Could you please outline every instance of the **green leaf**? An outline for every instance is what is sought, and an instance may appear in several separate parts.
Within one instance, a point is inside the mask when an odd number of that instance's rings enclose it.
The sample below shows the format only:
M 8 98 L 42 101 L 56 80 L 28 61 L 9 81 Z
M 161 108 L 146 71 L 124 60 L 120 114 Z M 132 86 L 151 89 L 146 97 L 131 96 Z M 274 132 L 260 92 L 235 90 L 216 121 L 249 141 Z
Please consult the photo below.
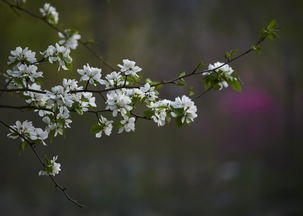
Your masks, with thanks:
M 148 118 L 150 118 L 154 115 L 154 111 L 152 110 L 148 110 L 144 111 L 144 116 Z
M 119 129 L 123 127 L 125 125 L 120 122 L 117 122 L 116 125 L 117 128 Z
M 274 30 L 276 28 L 277 24 L 277 23 L 276 19 L 274 19 L 268 24 L 267 29 L 270 30 Z
M 203 68 L 205 66 L 202 62 L 200 63 L 196 66 L 195 71 L 196 71 Z
M 212 84 L 211 80 L 210 80 L 206 77 L 202 79 L 202 84 L 203 82 L 204 88 L 205 90 L 210 89 L 208 88 L 212 87 L 213 84 Z
M 238 49 L 235 49 L 231 51 L 231 55 L 233 56 L 238 53 Z
M 189 97 L 193 96 L 195 94 L 193 90 L 193 87 L 191 87 L 188 89 L 188 93 Z
M 254 51 L 258 53 L 262 52 L 261 51 L 261 46 L 259 45 L 252 45 L 250 48 Z
M 183 72 L 179 74 L 178 78 L 184 77 L 186 74 L 187 73 Z
M 49 134 L 49 138 L 51 145 L 54 141 L 54 137 L 55 131 L 51 131 Z
M 24 141 L 20 144 L 20 149 L 21 149 L 23 153 L 27 145 L 27 143 L 28 142 Z
M 155 89 L 159 89 L 163 87 L 163 84 L 157 84 L 155 87 L 154 85 Z
M 153 85 L 159 84 L 159 82 L 155 81 L 150 80 L 152 79 L 147 78 L 146 81 L 146 83 L 150 83 L 148 84 Z
M 95 40 L 91 39 L 88 40 L 84 42 L 87 44 L 95 44 L 97 42 Z
M 69 37 L 79 33 L 79 31 L 75 29 L 68 29 L 67 32 L 69 36 Z
M 229 59 L 233 56 L 238 52 L 238 49 L 233 49 L 235 50 L 232 50 L 228 52 L 226 52 L 224 57 L 227 59 Z
M 83 111 L 80 107 L 76 107 L 74 108 L 76 112 L 80 115 L 83 115 Z
M 183 108 L 176 108 L 174 110 L 173 108 L 173 112 L 177 115 L 176 116 L 180 117 L 178 116 L 183 116 L 185 111 L 184 110 Z
M 133 104 L 136 104 L 141 102 L 141 98 L 139 97 L 134 97 L 136 96 L 132 97 L 132 100 Z
M 92 126 L 90 130 L 91 132 L 91 133 L 95 134 L 100 132 L 103 128 L 101 125 L 97 124 L 96 124 Z
M 181 116 L 176 118 L 176 123 L 178 127 L 182 127 L 183 125 L 182 121 L 182 117 Z
M 236 91 L 241 92 L 242 90 L 240 83 L 238 79 L 233 79 L 233 80 L 229 82 L 229 85 Z
M 138 76 L 127 76 L 127 77 L 126 80 L 131 83 L 138 83 L 140 81 L 140 77 Z M 124 81 L 126 76 L 123 76 Z
M 177 85 L 183 87 L 187 84 L 186 83 L 184 80 L 181 80 L 177 82 Z
M 261 30 L 261 36 L 265 38 L 267 38 L 271 40 L 272 40 L 276 39 L 278 35 L 277 33 L 278 29 L 277 26 L 277 22 L 275 19 L 271 21 L 266 27 Z
M 228 59 L 231 57 L 231 53 L 230 52 L 226 52 L 224 56 L 227 60 Z

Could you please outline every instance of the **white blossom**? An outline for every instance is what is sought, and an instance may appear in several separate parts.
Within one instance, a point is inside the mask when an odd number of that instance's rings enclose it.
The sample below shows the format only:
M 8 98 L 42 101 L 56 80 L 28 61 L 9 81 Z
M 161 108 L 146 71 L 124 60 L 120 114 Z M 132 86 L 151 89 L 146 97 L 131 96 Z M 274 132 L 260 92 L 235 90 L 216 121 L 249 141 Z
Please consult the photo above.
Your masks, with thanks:
M 30 104 L 34 104 L 34 105 L 42 107 L 45 106 L 46 102 L 48 99 L 48 98 L 45 94 L 41 93 L 31 92 L 32 91 L 28 91 L 23 93 L 23 95 L 24 95 L 26 99 L 25 98 L 26 103 Z M 34 84 L 28 86 L 29 89 L 37 90 L 41 90 L 41 86 L 35 83 L 32 83 Z
M 170 113 L 170 105 L 172 102 L 172 101 L 165 99 L 155 102 L 151 102 L 148 106 L 154 113 L 151 117 L 152 120 L 159 126 L 164 126 L 167 120 L 168 121 L 170 119 L 168 113 L 169 111 Z
M 234 71 L 229 65 L 224 63 L 219 62 L 215 62 L 217 63 L 211 64 L 208 67 L 209 72 L 205 72 L 201 74 L 205 76 L 206 76 L 210 75 L 215 72 L 217 73 L 220 79 L 218 83 L 215 83 L 219 86 L 219 90 L 222 90 L 223 88 L 227 88 L 229 85 L 227 81 L 233 80 L 237 80 L 238 79 L 232 76 L 232 75 Z
M 43 6 L 43 8 L 40 8 L 40 13 L 41 11 L 42 16 L 46 18 L 48 22 L 54 25 L 58 23 L 59 18 L 59 14 L 56 10 L 56 8 L 52 6 L 48 3 L 45 3 Z
M 124 80 L 120 72 L 119 72 L 114 71 L 109 74 L 107 74 L 105 78 L 106 78 L 105 83 L 107 89 L 109 88 L 121 86 L 123 85 L 125 81 Z M 127 82 L 126 83 L 127 85 Z
M 48 101 L 48 105 L 52 106 L 56 105 L 57 106 L 66 106 L 70 107 L 72 106 L 74 102 L 73 99 L 74 97 L 65 90 L 63 86 L 58 85 L 51 88 L 51 91 L 48 91 L 46 95 L 47 95 L 49 99 Z
M 91 107 L 95 107 L 97 106 L 95 102 L 95 97 L 93 97 L 93 94 L 89 92 L 84 92 L 86 93 L 82 93 L 82 97 L 80 102 L 79 102 L 81 106 L 83 111 L 85 112 L 89 110 L 87 109 Z
M 158 93 L 155 89 L 155 87 L 151 87 L 149 83 L 147 83 L 142 87 L 140 87 L 140 90 L 145 94 L 146 100 L 147 102 L 151 102 L 155 101 L 158 97 Z
M 20 121 L 16 121 L 15 125 L 11 126 L 10 131 L 9 135 L 7 136 L 13 139 L 15 139 L 19 138 L 23 141 L 40 141 L 45 145 L 46 145 L 44 141 L 45 140 L 46 140 L 48 136 L 48 132 L 43 130 L 40 128 L 35 128 L 32 123 L 32 122 L 26 120 L 21 123 Z
M 29 66 L 24 64 L 20 64 L 16 66 L 11 70 L 7 70 L 7 72 L 6 72 L 9 77 L 16 78 L 24 78 L 22 81 L 22 82 L 24 86 L 25 87 L 27 83 L 27 79 L 31 81 L 31 82 L 35 82 L 36 79 L 44 76 L 42 72 L 37 72 L 37 66 L 33 65 L 29 65 Z
M 124 131 L 126 132 L 135 131 L 135 120 L 137 120 L 133 117 L 131 117 L 129 118 L 128 117 L 124 118 L 121 122 L 120 120 L 121 127 L 119 129 L 118 133 L 122 133 Z
M 28 47 L 27 47 L 23 49 L 21 47 L 17 47 L 14 51 L 13 49 L 10 53 L 12 55 L 7 58 L 9 59 L 7 63 L 10 65 L 10 64 L 19 63 L 25 63 L 32 64 L 36 62 L 37 62 L 36 57 L 35 58 L 36 53 L 28 49 Z
M 62 107 L 59 107 L 57 112 L 58 112 L 54 117 L 54 113 L 48 114 L 42 118 L 42 121 L 47 125 L 46 129 L 48 132 L 53 131 L 54 131 L 54 136 L 56 137 L 58 134 L 63 135 L 65 127 L 66 128 L 70 128 L 70 123 L 71 125 L 72 121 L 70 118 L 70 111 L 64 106 L 60 106 Z
M 123 61 L 123 65 L 119 64 L 118 63 L 118 67 L 119 67 L 121 72 L 128 76 L 134 76 L 138 77 L 138 72 L 142 71 L 142 69 L 140 67 L 136 66 L 136 62 L 135 61 L 127 60 L 129 59 L 124 59 Z
M 59 41 L 60 46 L 61 45 L 63 45 L 67 48 L 72 49 L 76 49 L 78 45 L 78 40 L 80 40 L 81 36 L 81 35 L 77 33 L 77 32 L 70 29 L 67 29 L 63 32 L 65 33 L 59 32 L 58 34 L 60 38 L 62 38 L 63 39 Z
M 48 137 L 48 132 L 46 129 L 45 131 L 40 128 L 35 128 L 30 135 L 30 139 L 33 140 L 39 140 L 44 144 L 42 145 L 46 145 L 45 141 L 43 140 L 46 140 Z
M 217 62 L 213 64 L 209 64 L 208 69 L 209 70 L 213 70 L 217 72 L 223 71 L 221 72 L 223 72 L 227 75 L 231 75 L 234 71 L 229 65 L 224 63 L 218 62 Z M 204 73 L 203 74 L 207 75 L 206 73 L 210 73 L 208 72 Z
M 132 88 L 128 89 L 120 89 L 124 92 L 125 92 L 126 95 L 132 98 L 136 98 L 143 99 L 145 97 L 145 93 L 139 89 L 137 88 Z
M 82 90 L 83 88 L 82 86 L 78 86 L 78 81 L 74 79 L 68 79 L 64 78 L 63 81 L 63 86 L 66 91 L 71 91 Z
M 96 135 L 95 134 L 96 138 L 101 138 L 103 132 L 108 136 L 110 136 L 113 126 L 112 125 L 113 121 L 107 120 L 105 117 L 101 116 L 100 116 L 98 124 L 100 126 L 100 130 Z
M 80 81 L 89 81 L 89 83 L 95 86 L 97 85 L 95 84 L 105 84 L 104 80 L 101 79 L 101 73 L 102 69 L 91 67 L 90 68 L 89 64 L 88 64 L 83 66 L 83 69 L 78 69 L 77 71 L 81 76 Z
M 40 176 L 45 175 L 49 175 L 54 176 L 58 174 L 61 170 L 61 164 L 56 162 L 56 161 L 58 158 L 58 156 L 55 156 L 51 159 L 53 160 L 48 160 L 47 158 L 46 163 L 46 164 L 43 170 L 39 171 L 38 175 Z
M 132 105 L 131 107 L 131 102 L 132 102 L 130 97 L 126 95 L 124 91 L 120 90 L 115 90 L 117 91 L 111 91 L 107 93 L 107 97 L 106 104 L 107 104 L 106 109 L 110 109 L 112 111 L 113 117 L 116 117 L 118 112 L 120 112 L 122 116 L 126 115 L 127 112 L 133 109 Z
M 67 48 L 63 46 L 61 46 L 57 43 L 56 42 L 55 46 L 51 45 L 48 47 L 46 51 L 40 53 L 51 63 L 55 63 L 54 62 L 58 61 L 59 65 L 58 70 L 61 68 L 65 70 L 68 70 L 72 62 L 72 58 L 70 56 L 70 49 Z
M 192 100 L 188 97 L 184 95 L 181 98 L 179 97 L 176 98 L 175 101 L 172 102 L 171 105 L 174 109 L 182 109 L 181 122 L 184 123 L 188 123 L 186 124 L 193 122 L 194 118 L 198 117 L 197 116 L 196 111 L 197 113 L 197 108 Z M 173 117 L 177 117 L 179 113 L 171 112 L 171 114 Z
M 10 134 L 9 132 L 8 137 L 12 138 L 13 139 L 21 138 L 22 141 L 24 141 L 23 137 L 20 137 L 20 135 L 24 136 L 25 137 L 29 137 L 32 132 L 33 132 L 34 128 L 31 121 L 26 120 L 21 123 L 18 119 L 18 121 L 16 121 L 15 125 L 11 126 L 14 130 L 10 129 Z

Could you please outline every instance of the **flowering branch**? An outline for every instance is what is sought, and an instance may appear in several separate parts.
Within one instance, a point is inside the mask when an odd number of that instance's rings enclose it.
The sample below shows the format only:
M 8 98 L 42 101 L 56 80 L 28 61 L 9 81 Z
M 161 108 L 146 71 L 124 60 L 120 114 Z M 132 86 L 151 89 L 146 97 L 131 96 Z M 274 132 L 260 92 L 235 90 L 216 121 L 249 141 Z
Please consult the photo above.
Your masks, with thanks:
M 266 39 L 274 39 L 277 35 L 276 21 L 272 21 L 266 28 L 262 29 L 259 40 L 243 53 L 236 55 L 236 51 L 226 52 L 224 63 L 218 62 L 209 65 L 207 69 L 202 69 L 206 66 L 200 63 L 196 66 L 192 72 L 188 73 L 183 72 L 171 80 L 157 82 L 147 79 L 144 83 L 140 82 L 140 74 L 142 70 L 134 61 L 123 59 L 122 64 L 117 64 L 117 68 L 113 67 L 107 63 L 85 42 L 81 40 L 78 31 L 68 29 L 62 30 L 57 27 L 59 14 L 55 8 L 46 2 L 40 10 L 41 16 L 36 14 L 21 7 L 19 0 L 15 5 L 7 0 L 0 0 L 13 9 L 27 14 L 44 22 L 58 33 L 60 41 L 53 45 L 49 45 L 47 49 L 39 53 L 42 57 L 37 60 L 36 53 L 28 48 L 17 47 L 11 51 L 7 62 L 10 68 L 4 74 L 6 85 L 6 89 L 0 89 L 0 92 L 12 92 L 24 99 L 27 105 L 17 106 L 4 104 L 0 105 L 0 109 L 30 110 L 37 113 L 45 125 L 45 129 L 35 128 L 32 122 L 26 120 L 22 122 L 16 121 L 15 125 L 9 126 L 0 119 L 0 123 L 10 130 L 8 137 L 14 139 L 21 139 L 21 150 L 29 146 L 39 160 L 43 168 L 38 175 L 47 175 L 60 190 L 65 194 L 66 198 L 81 208 L 83 206 L 74 200 L 66 193 L 66 189 L 58 184 L 53 177 L 61 171 L 61 164 L 56 162 L 58 156 L 54 156 L 51 160 L 47 159 L 43 162 L 35 147 L 41 144 L 45 146 L 48 139 L 52 142 L 55 137 L 64 134 L 65 130 L 69 128 L 72 122 L 71 111 L 80 115 L 87 113 L 93 113 L 97 119 L 96 124 L 91 127 L 91 131 L 97 138 L 101 138 L 103 134 L 110 136 L 114 127 L 118 129 L 118 133 L 135 131 L 135 126 L 138 119 L 151 120 L 160 127 L 174 120 L 179 127 L 191 124 L 197 116 L 197 108 L 194 101 L 211 90 L 221 90 L 230 86 L 237 91 L 241 91 L 241 83 L 238 74 L 228 65 L 253 51 L 259 51 L 261 43 Z M 79 81 L 74 79 L 63 79 L 62 84 L 54 86 L 49 90 L 43 89 L 39 82 L 43 77 L 43 72 L 39 71 L 38 67 L 40 63 L 58 64 L 58 70 L 72 70 L 73 59 L 70 55 L 72 50 L 77 49 L 78 43 L 82 44 L 89 52 L 101 61 L 111 72 L 102 77 L 102 68 L 91 67 L 88 63 L 76 71 L 80 77 Z M 163 99 L 159 97 L 158 89 L 165 85 L 176 85 L 182 87 L 187 86 L 186 79 L 200 74 L 205 89 L 199 95 L 192 99 L 194 92 L 189 88 L 189 93 L 173 100 Z M 105 108 L 98 110 L 94 94 L 99 94 L 104 101 Z M 144 113 L 138 115 L 135 111 L 139 106 L 144 108 Z M 83 87 L 79 82 L 85 82 Z M 112 115 L 104 117 L 107 113 Z M 98 88 L 92 90 L 92 86 Z M 22 0 L 23 4 L 27 0 Z
M 26 137 L 21 134 L 16 130 L 12 127 L 7 124 L 1 120 L 0 119 L 0 123 L 5 127 L 17 134 L 30 146 L 30 148 L 40 163 L 43 169 L 47 166 L 46 165 L 43 161 L 36 148 L 36 144 L 29 141 Z M 67 191 L 67 188 L 60 185 L 53 176 L 49 175 L 48 175 L 51 181 L 53 182 L 54 186 L 64 193 L 65 197 L 70 201 L 77 206 L 81 208 L 85 206 L 84 205 L 80 203 L 69 195 Z

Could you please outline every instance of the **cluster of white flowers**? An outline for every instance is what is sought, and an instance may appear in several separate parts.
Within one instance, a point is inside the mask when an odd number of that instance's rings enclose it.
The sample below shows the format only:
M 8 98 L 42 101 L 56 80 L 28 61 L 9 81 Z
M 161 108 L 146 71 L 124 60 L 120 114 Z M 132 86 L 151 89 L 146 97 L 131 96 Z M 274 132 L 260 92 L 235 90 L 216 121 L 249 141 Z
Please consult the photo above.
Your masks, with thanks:
M 152 114 L 144 117 L 152 119 L 159 126 L 164 126 L 172 117 L 178 119 L 180 124 L 187 124 L 193 121 L 197 117 L 196 112 L 196 107 L 192 101 L 187 97 L 177 98 L 173 101 L 163 99 L 159 99 L 157 89 L 147 82 L 143 85 L 139 85 L 135 79 L 128 80 L 128 78 L 139 78 L 138 72 L 142 70 L 135 62 L 127 59 L 123 59 L 123 65 L 118 64 L 120 71 L 113 71 L 107 75 L 102 80 L 102 69 L 93 67 L 87 64 L 77 71 L 80 76 L 79 81 L 86 81 L 86 87 L 79 86 L 77 80 L 73 79 L 63 79 L 62 85 L 53 86 L 50 90 L 43 90 L 41 85 L 36 80 L 43 77 L 43 72 L 37 72 L 39 63 L 35 57 L 35 53 L 26 48 L 17 47 L 16 50 L 12 51 L 8 63 L 16 65 L 10 70 L 7 70 L 6 75 L 8 84 L 12 87 L 25 88 L 30 89 L 21 93 L 26 103 L 35 108 L 42 120 L 46 125 L 44 130 L 33 127 L 31 122 L 16 122 L 16 125 L 12 126 L 18 133 L 12 132 L 8 135 L 12 138 L 25 138 L 32 142 L 45 144 L 45 139 L 59 135 L 63 135 L 66 128 L 70 128 L 72 121 L 70 111 L 75 111 L 81 115 L 91 109 L 96 107 L 96 100 L 92 93 L 87 90 L 88 85 L 97 86 L 103 86 L 106 93 L 105 103 L 106 107 L 106 111 L 110 112 L 114 118 L 119 118 L 117 125 L 118 133 L 135 131 L 136 117 L 132 112 L 136 107 L 136 105 L 143 104 Z M 70 49 L 74 48 L 75 42 L 65 40 L 60 43 L 65 46 L 60 46 L 58 43 L 54 46 L 50 45 L 47 50 L 41 53 L 43 59 L 47 59 L 50 63 L 59 62 L 59 69 L 68 70 L 67 64 L 72 62 L 70 55 Z M 111 135 L 113 127 L 113 120 L 109 120 L 103 116 L 98 115 L 98 123 L 91 129 L 98 139 L 104 134 L 108 136 Z M 53 158 L 53 160 L 49 160 L 47 165 L 44 170 L 40 171 L 38 175 L 56 175 L 60 170 L 60 164 L 55 162 L 57 158 Z M 138 85 L 137 87 L 128 86 L 131 84 Z
M 164 126 L 166 122 L 170 120 L 170 115 L 167 114 L 171 111 L 170 107 L 171 101 L 166 99 L 162 100 L 160 100 L 155 102 L 151 102 L 149 106 L 154 113 L 153 114 L 151 117 L 152 120 L 159 126 Z
M 192 100 L 188 97 L 184 95 L 180 98 L 181 97 L 178 97 L 174 99 L 176 100 L 172 101 L 165 99 L 150 103 L 149 108 L 151 108 L 152 112 L 151 119 L 159 126 L 163 126 L 168 122 L 170 121 L 172 117 L 176 118 L 177 124 L 180 125 L 192 123 L 197 116 L 196 111 L 197 113 L 197 108 Z
M 135 131 L 135 123 L 136 119 L 133 117 L 127 118 L 129 117 L 125 117 L 121 122 L 120 120 L 120 125 L 121 123 L 118 133 L 122 133 L 124 131 L 128 132 L 133 131 Z
M 70 49 L 67 48 L 63 46 L 61 46 L 57 43 L 56 42 L 55 46 L 51 45 L 43 52 L 40 53 L 51 63 L 58 61 L 59 65 L 58 70 L 61 68 L 65 70 L 66 70 L 70 69 L 70 65 L 72 61 L 72 59 L 70 56 Z
M 58 23 L 59 19 L 59 14 L 56 9 L 56 8 L 52 6 L 48 3 L 45 3 L 43 7 L 44 8 L 40 8 L 40 11 L 43 17 L 51 24 L 56 25 Z
M 49 175 L 54 176 L 58 174 L 61 170 L 61 164 L 56 162 L 56 161 L 58 158 L 58 156 L 55 156 L 51 159 L 53 160 L 46 159 L 46 164 L 44 168 L 42 169 L 44 170 L 39 171 L 38 175 L 40 176 L 47 175 L 47 176 Z
M 49 132 L 54 131 L 54 136 L 57 136 L 58 134 L 63 135 L 65 128 L 69 128 L 72 121 L 70 118 L 70 110 L 75 110 L 77 113 L 82 114 L 90 109 L 88 108 L 96 107 L 95 98 L 92 93 L 88 92 L 71 93 L 74 91 L 82 90 L 83 88 L 82 86 L 78 86 L 78 82 L 76 80 L 72 80 L 64 79 L 62 87 L 61 85 L 52 87 L 51 90 L 44 94 L 44 99 L 41 100 L 45 102 L 44 108 L 45 107 L 53 112 L 41 110 L 40 109 L 39 114 L 43 119 L 42 119 L 47 125 L 47 129 Z M 36 95 L 41 93 L 32 93 Z
M 112 125 L 113 121 L 107 120 L 105 117 L 101 116 L 100 116 L 98 120 L 99 120 L 97 127 L 96 136 L 96 138 L 101 138 L 103 131 L 107 136 L 111 136 L 110 135 L 112 131 L 113 126 Z
M 83 66 L 83 69 L 78 69 L 77 71 L 81 76 L 80 81 L 87 81 L 91 84 L 95 86 L 99 84 L 103 84 L 103 86 L 105 82 L 101 78 L 101 73 L 102 69 L 91 67 L 90 68 L 89 64 L 88 64 Z
M 30 50 L 26 47 L 26 48 L 17 47 L 16 49 L 11 51 L 10 54 L 12 54 L 8 57 L 8 61 L 7 64 L 12 66 L 12 69 L 8 69 L 4 75 L 6 78 L 7 88 L 11 89 L 22 88 L 26 88 L 30 83 L 31 82 L 36 82 L 38 78 L 42 78 L 43 77 L 43 73 L 41 72 L 37 72 L 38 68 L 35 64 L 37 63 L 36 57 L 36 53 Z
M 16 121 L 15 125 L 11 126 L 10 132 L 8 135 L 9 138 L 15 139 L 19 138 L 23 141 L 29 141 L 33 143 L 41 143 L 44 145 L 46 145 L 45 141 L 48 137 L 48 132 L 49 131 L 43 130 L 40 128 L 35 128 L 32 123 L 32 122 L 26 120 L 21 123 L 20 121 Z
M 196 111 L 197 113 L 197 108 L 192 100 L 188 97 L 184 95 L 180 98 L 181 97 L 177 97 L 171 104 L 172 109 L 173 107 L 173 112 L 170 114 L 174 117 L 180 117 L 181 119 L 181 123 L 186 123 L 188 124 L 194 121 L 194 120 L 197 116 Z
M 81 39 L 81 35 L 76 31 L 74 31 L 70 29 L 66 29 L 65 31 L 64 29 L 64 33 L 60 32 L 58 34 L 60 38 L 62 38 L 63 39 L 59 41 L 59 44 L 64 46 L 69 49 L 76 49 L 78 45 L 78 41 Z
M 205 72 L 201 74 L 204 76 L 212 77 L 211 76 L 211 75 L 215 75 L 215 78 L 212 80 L 214 81 L 213 85 L 218 85 L 219 88 L 217 89 L 222 90 L 223 88 L 227 88 L 229 86 L 228 82 L 238 79 L 235 77 L 233 77 L 234 70 L 227 64 L 225 63 L 217 62 L 213 64 L 209 64 L 208 68 L 209 72 Z
M 134 76 L 138 77 L 138 72 L 142 71 L 142 69 L 140 67 L 136 66 L 136 62 L 128 60 L 129 59 L 124 59 L 123 61 L 123 65 L 119 64 L 118 63 L 118 67 L 120 67 L 121 71 L 122 72 L 127 76 Z
M 120 90 L 114 90 L 116 91 L 111 91 L 107 93 L 107 98 L 106 105 L 107 103 L 106 109 L 110 109 L 112 112 L 113 117 L 116 117 L 118 113 L 121 113 L 122 116 L 125 116 L 128 112 L 132 110 L 133 108 L 131 105 L 132 101 L 130 97 L 126 94 L 126 91 Z
M 10 53 L 12 55 L 7 58 L 9 59 L 7 63 L 10 65 L 13 64 L 21 64 L 19 63 L 26 64 L 32 64 L 36 62 L 37 61 L 35 56 L 36 54 L 36 53 L 28 49 L 28 47 L 27 47 L 23 49 L 21 47 L 17 47 L 14 51 L 13 49 Z
M 15 85 L 16 86 L 21 87 L 25 87 L 28 85 L 28 81 L 35 82 L 37 78 L 43 77 L 43 73 L 41 72 L 37 72 L 38 67 L 34 65 L 30 65 L 28 66 L 24 64 L 18 64 L 20 65 L 14 66 L 12 70 L 7 70 L 6 75 L 7 78 L 12 81 Z
M 26 103 L 34 106 L 41 107 L 45 106 L 47 99 L 47 98 L 44 94 L 28 91 L 24 92 L 23 94 Z M 33 83 L 33 84 L 28 86 L 28 88 L 34 90 L 41 91 L 41 85 L 37 84 L 38 83 Z
M 8 88 L 23 88 L 23 91 L 16 91 L 35 112 L 36 112 L 45 124 L 45 129 L 35 128 L 30 120 L 22 122 L 18 121 L 12 126 L 8 136 L 14 139 L 19 138 L 24 142 L 29 142 L 32 144 L 41 144 L 46 145 L 45 141 L 49 138 L 51 140 L 58 135 L 63 135 L 66 129 L 70 128 L 72 121 L 71 116 L 71 112 L 75 112 L 81 115 L 85 112 L 91 112 L 97 114 L 97 123 L 90 129 L 98 139 L 104 134 L 110 136 L 114 127 L 114 121 L 118 133 L 135 131 L 137 118 L 143 117 L 134 113 L 137 107 L 142 105 L 146 109 L 143 118 L 150 119 L 154 121 L 158 126 L 163 126 L 173 118 L 176 118 L 176 121 L 179 126 L 191 123 L 197 116 L 197 109 L 193 101 L 186 96 L 178 97 L 173 101 L 159 98 L 159 94 L 155 87 L 150 80 L 143 84 L 139 84 L 140 73 L 142 70 L 135 62 L 128 59 L 123 59 L 121 64 L 117 64 L 119 71 L 112 71 L 102 77 L 102 68 L 91 67 L 88 63 L 76 71 L 80 76 L 78 80 L 86 82 L 85 87 L 79 85 L 77 80 L 73 79 L 63 79 L 62 84 L 51 87 L 50 90 L 43 89 L 39 79 L 43 78 L 43 73 L 38 70 L 39 63 L 44 62 L 54 63 L 58 62 L 59 65 L 58 70 L 72 70 L 72 59 L 70 55 L 71 51 L 77 48 L 79 41 L 81 37 L 77 31 L 68 29 L 58 33 L 61 40 L 53 45 L 49 45 L 45 51 L 39 52 L 41 58 L 38 62 L 36 58 L 36 53 L 26 48 L 18 47 L 10 52 L 8 59 L 8 64 L 12 67 L 6 71 L 5 75 Z M 55 8 L 47 3 L 40 10 L 43 16 L 50 24 L 54 25 L 58 23 L 58 14 Z M 51 160 L 46 159 L 45 168 L 39 172 L 39 175 L 55 175 L 59 173 L 61 165 L 56 163 L 57 155 Z M 105 110 L 97 111 L 96 99 L 89 85 L 93 87 L 101 87 L 100 93 L 103 97 L 105 101 Z M 112 114 L 107 118 L 99 114 L 102 111 Z
M 124 81 L 122 76 L 120 72 L 113 71 L 113 72 L 105 76 L 106 80 L 104 80 L 104 82 L 106 86 L 107 90 L 109 88 L 121 86 L 124 84 Z M 127 82 L 126 84 L 128 84 Z

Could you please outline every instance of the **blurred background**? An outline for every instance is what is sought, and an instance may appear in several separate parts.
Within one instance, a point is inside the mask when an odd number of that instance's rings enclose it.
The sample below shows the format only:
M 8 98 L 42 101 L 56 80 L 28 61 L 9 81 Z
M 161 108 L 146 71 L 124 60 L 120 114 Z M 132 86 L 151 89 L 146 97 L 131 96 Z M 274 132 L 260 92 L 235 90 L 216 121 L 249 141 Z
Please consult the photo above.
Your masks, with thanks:
M 24 154 L 19 155 L 19 141 L 6 139 L 7 128 L 0 128 L 0 171 L 0 214 L 12 216 L 26 215 L 35 216 L 63 215 L 148 216 L 303 216 L 303 160 L 302 135 L 303 123 L 302 59 L 303 37 L 302 0 L 256 0 L 252 1 L 194 0 L 84 0 L 62 1 L 50 1 L 60 13 L 60 27 L 78 29 L 84 40 L 95 39 L 94 48 L 114 66 L 125 58 L 134 59 L 143 70 L 144 76 L 156 80 L 169 79 L 184 71 L 189 73 L 201 60 L 207 64 L 223 60 L 224 52 L 237 48 L 240 52 L 245 50 L 257 40 L 259 30 L 275 17 L 281 28 L 279 40 L 265 42 L 261 54 L 250 54 L 231 65 L 240 75 L 244 83 L 242 93 L 236 93 L 230 89 L 218 92 L 210 92 L 197 101 L 198 117 L 192 126 L 178 128 L 173 124 L 160 128 L 152 122 L 139 121 L 135 133 L 125 133 L 97 139 L 89 132 L 90 126 L 95 123 L 95 117 L 88 115 L 81 117 L 74 115 L 71 129 L 67 130 L 66 137 L 60 137 L 53 143 L 39 149 L 41 154 L 58 155 L 63 169 L 57 180 L 66 187 L 73 197 L 86 204 L 87 208 L 79 209 L 66 200 L 62 193 L 54 188 L 47 177 L 38 177 L 39 163 L 28 148 Z M 59 40 L 57 33 L 41 22 L 23 14 L 17 15 L 8 7 L 0 1 L 0 68 L 3 73 L 7 68 L 6 62 L 9 52 L 17 46 L 28 47 L 37 52 L 45 50 L 47 46 Z M 101 67 L 100 63 L 81 46 L 72 53 L 75 69 L 71 71 L 57 71 L 57 65 L 41 65 L 40 70 L 45 72 L 44 88 L 60 84 L 63 77 L 78 78 L 75 70 L 88 62 L 93 66 Z M 12 125 L 17 120 L 32 120 L 36 126 L 43 126 L 36 114 L 2 109 L 0 113 L 0 119 Z M 172 99 L 187 92 L 186 88 L 175 88 L 171 86 L 161 89 L 162 97 Z M 22 100 L 13 95 L 0 94 L 0 104 L 23 105 Z M 44 1 L 39 0 L 29 1 L 23 6 L 37 13 Z M 197 95 L 203 89 L 199 78 L 189 80 Z M 103 67 L 104 73 L 110 72 Z

